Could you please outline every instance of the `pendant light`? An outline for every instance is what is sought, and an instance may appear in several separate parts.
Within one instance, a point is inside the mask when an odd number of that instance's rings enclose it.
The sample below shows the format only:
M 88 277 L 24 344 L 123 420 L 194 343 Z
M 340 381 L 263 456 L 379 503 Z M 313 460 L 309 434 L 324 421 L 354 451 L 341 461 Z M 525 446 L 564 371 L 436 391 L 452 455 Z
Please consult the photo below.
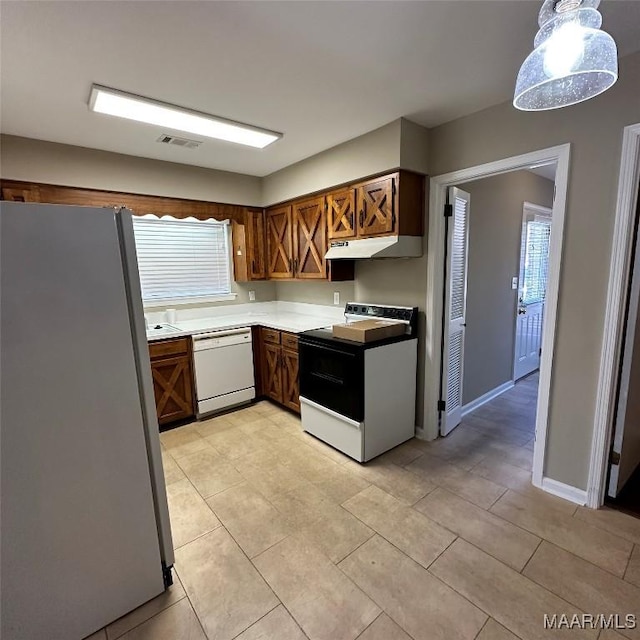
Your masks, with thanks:
M 602 23 L 602 15 L 596 10 L 601 0 L 545 0 L 539 13 L 538 21 L 540 28 L 534 40 L 535 49 L 522 64 L 517 78 L 513 103 L 516 108 L 525 111 L 534 111 L 554 109 L 572 105 L 591 98 L 607 90 L 616 82 L 618 75 L 616 44 L 610 35 L 599 29 Z

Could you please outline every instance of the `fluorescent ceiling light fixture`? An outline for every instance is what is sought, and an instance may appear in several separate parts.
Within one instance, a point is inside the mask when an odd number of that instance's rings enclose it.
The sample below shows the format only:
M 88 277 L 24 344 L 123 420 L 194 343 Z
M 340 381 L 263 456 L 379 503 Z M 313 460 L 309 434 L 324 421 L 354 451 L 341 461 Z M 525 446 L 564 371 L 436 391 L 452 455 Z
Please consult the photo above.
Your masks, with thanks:
M 601 0 L 545 0 L 540 10 L 538 22 L 540 27 L 534 41 L 535 49 L 522 64 L 517 78 L 513 103 L 516 108 L 527 111 L 539 111 L 559 108 L 572 105 L 594 97 L 605 91 L 615 83 L 618 77 L 617 48 L 612 36 L 600 30 L 603 18 L 597 10 Z
M 94 84 L 91 91 L 88 107 L 95 112 L 119 117 L 161 127 L 259 148 L 263 148 L 281 138 L 282 134 L 198 112 Z

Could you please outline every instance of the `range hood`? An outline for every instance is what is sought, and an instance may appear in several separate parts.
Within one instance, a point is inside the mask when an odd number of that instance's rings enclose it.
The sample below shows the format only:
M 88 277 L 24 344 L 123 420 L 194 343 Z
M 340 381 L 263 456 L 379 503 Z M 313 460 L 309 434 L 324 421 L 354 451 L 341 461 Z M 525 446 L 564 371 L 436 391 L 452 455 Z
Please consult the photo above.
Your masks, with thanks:
M 336 239 L 330 243 L 330 247 L 324 258 L 333 260 L 344 259 L 388 258 L 407 257 L 418 257 L 422 255 L 422 236 L 403 236 L 394 235 L 381 237 L 340 241 Z

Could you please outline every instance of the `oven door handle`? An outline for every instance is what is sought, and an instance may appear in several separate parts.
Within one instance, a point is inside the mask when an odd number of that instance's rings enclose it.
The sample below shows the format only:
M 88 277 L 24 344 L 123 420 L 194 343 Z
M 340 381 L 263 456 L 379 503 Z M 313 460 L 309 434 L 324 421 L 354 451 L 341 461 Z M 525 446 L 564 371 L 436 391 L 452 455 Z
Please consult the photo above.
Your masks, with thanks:
M 343 379 L 327 374 L 311 371 L 310 375 L 314 377 L 319 378 L 330 383 L 339 385 L 343 386 L 345 383 Z
M 327 351 L 351 358 L 355 358 L 356 354 L 345 351 L 335 348 L 319 344 L 315 342 L 308 342 L 300 340 L 299 342 L 299 346 L 308 347 L 319 350 Z

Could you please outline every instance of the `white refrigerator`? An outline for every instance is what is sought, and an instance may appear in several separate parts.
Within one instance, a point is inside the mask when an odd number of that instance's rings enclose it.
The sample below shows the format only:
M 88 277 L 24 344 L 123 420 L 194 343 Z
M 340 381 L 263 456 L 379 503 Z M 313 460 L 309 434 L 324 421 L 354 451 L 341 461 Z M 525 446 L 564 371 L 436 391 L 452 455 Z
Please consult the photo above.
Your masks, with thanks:
M 7 202 L 0 203 L 0 554 L 0 636 L 6 640 L 79 640 L 161 593 L 170 584 L 173 552 L 131 216 L 128 210 Z

